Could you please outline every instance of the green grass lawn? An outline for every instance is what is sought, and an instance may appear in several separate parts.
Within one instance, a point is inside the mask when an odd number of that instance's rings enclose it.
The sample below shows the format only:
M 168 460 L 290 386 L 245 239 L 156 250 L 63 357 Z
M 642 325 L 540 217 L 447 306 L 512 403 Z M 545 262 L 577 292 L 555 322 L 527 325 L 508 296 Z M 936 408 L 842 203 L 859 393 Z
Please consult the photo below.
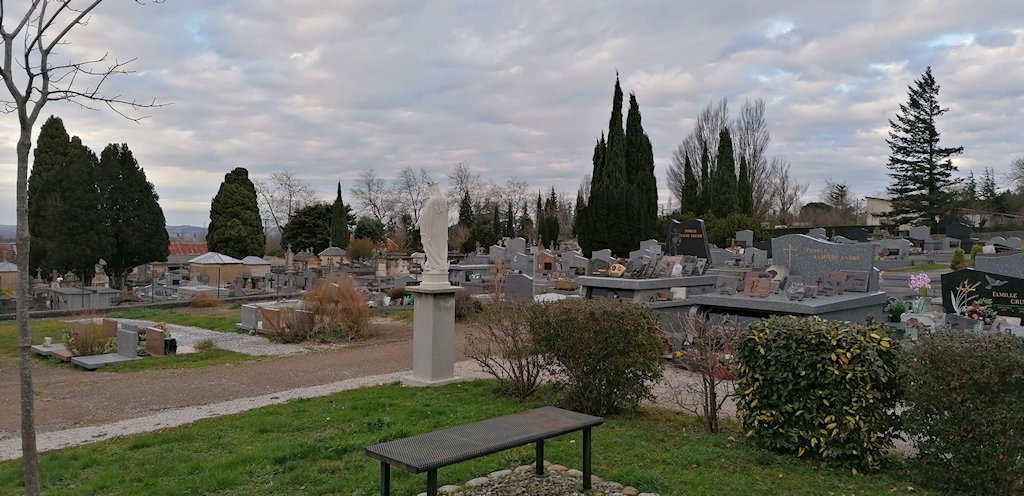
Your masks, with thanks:
M 159 370 L 192 368 L 237 363 L 256 359 L 260 357 L 217 348 L 207 350 L 189 354 L 173 355 L 161 357 L 147 357 L 142 360 L 133 361 L 115 365 L 105 366 L 101 370 L 108 372 L 127 373 L 145 370 Z
M 64 331 L 70 329 L 71 325 L 66 322 L 54 319 L 46 319 L 38 320 L 34 319 L 29 321 L 29 327 L 32 337 L 32 344 L 41 344 L 44 337 L 48 336 L 52 338 L 54 342 L 62 342 L 62 336 Z M 16 357 L 18 353 L 17 346 L 17 324 L 13 321 L 6 321 L 0 324 L 0 357 Z
M 379 464 L 363 454 L 364 446 L 505 414 L 545 404 L 543 397 L 521 405 L 506 397 L 493 381 L 475 381 L 436 388 L 405 388 L 393 385 L 350 391 L 327 397 L 296 401 L 162 431 L 48 453 L 41 457 L 42 481 L 45 495 L 158 495 L 207 494 L 230 495 L 310 494 L 378 495 Z M 743 439 L 736 424 L 726 423 L 727 434 L 711 437 L 700 432 L 694 418 L 659 409 L 613 418 L 593 431 L 593 466 L 595 475 L 663 495 L 779 495 L 878 494 L 907 493 L 907 486 L 914 486 L 917 494 L 926 494 L 896 469 L 872 475 L 856 475 L 848 468 L 822 468 L 817 461 L 777 455 L 757 449 Z M 533 446 L 527 446 L 447 467 L 438 471 L 439 484 L 459 484 L 490 472 L 533 462 Z M 546 442 L 546 458 L 554 463 L 580 469 L 581 435 L 577 433 Z M 425 489 L 425 474 L 413 475 L 396 468 L 392 470 L 393 495 L 417 494 Z M 0 494 L 20 494 L 21 467 L 19 461 L 0 462 Z
M 143 308 L 133 308 L 114 312 L 106 315 L 111 318 L 120 318 L 144 320 L 190 326 L 221 332 L 249 333 L 245 330 L 236 328 L 235 324 L 241 322 L 239 318 L 197 314 L 174 310 Z

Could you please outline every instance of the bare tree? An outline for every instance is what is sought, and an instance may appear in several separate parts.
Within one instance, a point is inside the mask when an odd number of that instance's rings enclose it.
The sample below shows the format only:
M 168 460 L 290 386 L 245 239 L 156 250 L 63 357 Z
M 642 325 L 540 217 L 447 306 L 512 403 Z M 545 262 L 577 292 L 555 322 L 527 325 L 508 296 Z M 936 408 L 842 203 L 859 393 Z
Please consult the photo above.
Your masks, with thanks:
M 772 157 L 769 163 L 772 176 L 772 212 L 777 221 L 783 224 L 788 224 L 794 215 L 794 211 L 800 200 L 806 192 L 809 186 L 807 183 L 801 183 L 790 175 L 790 163 L 782 157 Z
M 373 169 L 367 169 L 361 172 L 350 192 L 360 205 L 359 213 L 370 217 L 387 225 L 391 223 L 392 217 L 395 210 L 395 197 L 385 180 L 379 177 Z
M 1014 183 L 1018 190 L 1024 190 L 1024 153 L 1015 157 L 1011 162 L 1011 168 L 1009 174 L 1010 182 Z
M 863 208 L 863 201 L 855 197 L 846 183 L 834 182 L 830 180 L 826 180 L 826 186 L 821 195 L 822 201 L 826 204 L 830 206 L 835 214 L 835 221 L 839 223 L 848 223 L 856 220 L 856 216 Z
M 268 181 L 253 179 L 259 204 L 263 218 L 272 222 L 280 232 L 296 210 L 312 205 L 319 200 L 317 193 L 312 184 L 300 178 L 295 172 L 286 169 L 272 174 Z
M 450 186 L 446 193 L 450 209 L 456 207 L 462 199 L 467 193 L 472 201 L 477 201 L 481 198 L 480 191 L 484 186 L 479 174 L 473 173 L 468 162 L 463 161 L 454 164 L 452 171 L 448 173 L 449 184 Z
M 498 204 L 504 206 L 511 204 L 515 206 L 519 205 L 529 197 L 527 191 L 529 187 L 528 183 L 515 177 L 510 177 L 501 188 L 497 188 L 496 195 Z
M 420 211 L 428 196 L 427 186 L 431 181 L 428 170 L 422 167 L 417 170 L 409 166 L 400 171 L 394 185 L 395 206 L 397 211 L 395 217 L 400 219 L 402 215 L 410 214 L 414 225 L 418 221 Z
M 713 172 L 714 167 L 717 162 L 717 154 L 720 131 L 729 126 L 728 109 L 727 100 L 723 98 L 716 103 L 709 103 L 701 112 L 695 120 L 693 128 L 673 153 L 672 163 L 669 168 L 667 178 L 668 184 L 672 192 L 681 203 L 685 158 L 688 154 L 699 178 L 701 168 L 700 159 L 706 146 L 709 162 L 709 174 Z
M 739 116 L 733 122 L 733 131 L 734 149 L 737 155 L 737 164 L 742 157 L 747 161 L 754 202 L 754 216 L 758 219 L 764 219 L 771 207 L 768 192 L 772 185 L 771 171 L 766 154 L 771 137 L 767 127 L 765 116 L 765 105 L 762 99 L 758 98 L 753 101 L 747 100 L 741 108 Z
M 51 101 L 66 101 L 88 109 L 94 109 L 94 104 L 105 105 L 116 113 L 137 122 L 141 117 L 128 117 L 123 111 L 158 106 L 155 101 L 144 103 L 102 93 L 103 85 L 112 76 L 130 73 L 126 65 L 131 62 L 109 61 L 106 56 L 78 61 L 53 62 L 57 48 L 69 43 L 67 36 L 73 29 L 88 24 L 88 16 L 103 0 L 91 0 L 78 5 L 72 0 L 32 0 L 21 13 L 7 12 L 7 3 L 0 0 L 0 41 L 3 45 L 3 60 L 0 74 L 9 96 L 0 99 L 5 113 L 16 114 L 20 128 L 16 149 L 17 161 L 16 185 L 18 285 L 16 312 L 18 335 L 23 478 L 26 494 L 34 496 L 40 494 L 31 367 L 31 337 L 28 326 L 31 295 L 29 264 L 30 240 L 27 209 L 28 160 L 31 149 L 33 128 L 44 106 Z

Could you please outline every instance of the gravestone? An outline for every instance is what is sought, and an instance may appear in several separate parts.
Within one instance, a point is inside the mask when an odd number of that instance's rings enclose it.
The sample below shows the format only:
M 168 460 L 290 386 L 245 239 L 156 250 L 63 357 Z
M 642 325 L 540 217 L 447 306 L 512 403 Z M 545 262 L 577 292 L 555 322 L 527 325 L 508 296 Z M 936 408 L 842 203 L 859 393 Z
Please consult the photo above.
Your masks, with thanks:
M 1024 249 L 1024 246 L 1022 246 L 1022 241 L 1020 237 L 1011 237 L 1006 239 L 1004 245 L 1012 249 L 1016 250 L 1020 250 Z
M 655 239 L 649 239 L 640 242 L 639 247 L 641 249 L 646 249 L 656 254 L 661 254 L 662 250 L 659 242 Z
M 145 349 L 148 354 L 152 356 L 165 356 L 165 347 L 164 343 L 165 337 L 165 333 L 161 330 L 150 327 L 146 329 L 146 334 Z
M 252 305 L 242 305 L 241 310 L 241 321 L 236 327 L 247 330 L 252 331 L 258 327 L 259 321 L 259 307 Z
M 681 272 L 682 268 L 681 266 L 682 256 L 665 256 L 658 260 L 655 270 L 654 277 L 664 278 L 675 277 L 683 274 Z M 675 275 L 674 276 L 673 272 L 678 264 L 680 273 Z
M 846 238 L 850 239 L 856 242 L 867 242 L 869 238 L 869 233 L 866 229 L 862 228 L 851 228 L 844 231 L 842 235 Z
M 534 266 L 530 256 L 522 252 L 509 252 L 509 268 L 514 271 L 525 274 L 532 275 L 533 273 Z
M 1022 279 L 1024 279 L 1024 252 L 1002 252 L 1004 253 L 984 254 L 976 256 L 975 261 L 975 269 L 983 272 Z
M 524 274 L 509 274 L 503 277 L 503 286 L 506 299 L 513 301 L 518 301 L 533 302 L 534 290 L 533 278 Z
M 914 226 L 909 229 L 909 237 L 913 240 L 922 242 L 926 240 L 930 239 L 931 234 L 930 227 L 926 226 Z
M 597 250 L 592 252 L 592 258 L 598 258 L 609 259 L 609 260 L 614 258 L 610 249 L 603 249 L 601 250 Z
M 510 255 L 514 253 L 527 253 L 527 243 L 525 239 L 521 237 L 515 237 L 505 241 L 505 248 L 506 256 Z
M 834 237 L 832 241 L 836 243 L 845 244 L 853 244 L 858 242 L 854 240 L 841 235 L 838 235 Z
M 501 246 L 493 245 L 489 248 L 488 253 L 489 259 L 491 263 L 495 263 L 499 260 L 504 260 L 506 256 L 506 248 Z
M 749 247 L 744 250 L 743 256 L 745 265 L 752 268 L 761 269 L 767 266 L 767 252 L 754 247 Z
M 691 255 L 700 258 L 710 258 L 710 250 L 707 239 L 705 225 L 704 221 L 700 219 L 690 219 L 683 221 L 673 220 L 670 229 L 668 245 L 668 255 Z
M 771 293 L 771 288 L 772 276 L 764 272 L 754 271 L 746 273 L 744 277 L 744 286 L 743 291 L 746 296 L 755 297 L 768 297 Z
M 844 285 L 845 290 L 851 292 L 867 292 L 869 283 L 869 272 L 863 271 L 846 271 L 846 279 Z
M 816 228 L 813 228 L 808 231 L 807 235 L 813 238 L 817 239 L 826 240 L 827 238 L 827 234 L 825 229 L 820 227 Z
M 587 272 L 588 275 L 606 275 L 613 261 L 609 259 L 595 257 L 589 260 Z
M 258 333 L 271 334 L 276 334 L 282 331 L 284 327 L 281 311 L 277 309 L 269 308 L 261 308 L 259 309 L 262 326 L 256 329 Z
M 754 234 L 752 230 L 741 230 L 735 232 L 735 238 L 736 242 L 740 244 L 745 248 L 749 248 L 754 246 Z
M 772 245 L 771 240 L 766 241 L 755 241 L 753 245 L 756 248 L 766 251 L 768 259 L 773 259 Z
M 707 259 L 702 258 L 698 258 L 695 263 L 695 267 L 693 271 L 693 275 L 701 276 L 705 274 L 707 269 Z
M 910 253 L 911 244 L 908 240 L 902 239 L 880 239 L 875 242 L 879 247 L 879 251 L 884 253 L 883 257 L 894 257 L 897 259 L 905 259 Z
M 1000 316 L 1024 317 L 1024 278 L 1020 278 L 973 269 L 964 269 L 941 275 L 942 299 L 944 310 L 948 313 L 958 313 L 958 310 L 977 299 L 987 298 L 992 300 L 992 306 Z
M 633 260 L 645 256 L 652 259 L 659 257 L 661 253 L 652 251 L 646 248 L 642 248 L 630 252 L 628 259 Z
M 1006 246 L 1006 240 L 1004 237 L 1000 236 L 995 236 L 990 239 L 987 244 L 990 245 L 997 245 Z
M 117 354 L 126 357 L 137 357 L 138 353 L 139 334 L 137 329 L 134 330 L 125 328 L 117 330 Z
M 838 244 L 798 234 L 792 234 L 773 238 L 772 243 L 774 256 L 773 264 L 788 267 L 790 275 L 806 280 L 815 279 L 822 272 L 863 271 L 868 273 L 868 291 L 876 291 L 878 286 L 878 274 L 874 267 L 874 248 L 872 244 L 865 243 L 851 244 Z
M 981 330 L 982 326 L 984 325 L 982 321 L 977 319 L 971 319 L 958 314 L 949 314 L 946 318 L 946 324 L 950 329 L 957 330 L 963 330 L 976 331 Z
M 709 251 L 709 258 L 712 264 L 716 266 L 723 266 L 732 260 L 732 253 L 726 250 L 718 248 L 711 248 Z
M 716 283 L 716 289 L 717 293 L 727 295 L 734 295 L 742 289 L 743 279 L 738 278 L 731 276 L 719 276 Z
M 819 283 L 818 285 L 819 289 L 818 293 L 824 296 L 830 296 L 843 295 L 845 292 L 845 285 L 847 277 L 847 272 L 820 272 L 818 279 Z
M 581 252 L 575 251 L 568 251 L 562 253 L 560 256 L 561 270 L 569 276 L 586 275 L 589 259 L 583 256 Z
M 953 223 L 946 226 L 946 237 L 953 238 L 960 240 L 960 247 L 966 251 L 970 249 L 972 242 L 973 231 L 971 227 L 963 223 Z

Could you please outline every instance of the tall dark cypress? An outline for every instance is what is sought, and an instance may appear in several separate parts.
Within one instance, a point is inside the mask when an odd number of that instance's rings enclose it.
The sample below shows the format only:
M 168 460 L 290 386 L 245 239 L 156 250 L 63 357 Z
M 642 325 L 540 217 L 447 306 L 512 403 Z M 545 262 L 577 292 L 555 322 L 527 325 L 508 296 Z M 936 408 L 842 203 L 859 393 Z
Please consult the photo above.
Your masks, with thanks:
M 739 212 L 747 216 L 753 217 L 754 204 L 751 181 L 750 174 L 746 157 L 741 157 L 737 186 L 738 204 Z
M 731 135 L 727 128 L 723 128 L 720 133 L 717 164 L 713 176 L 711 191 L 713 201 L 711 207 L 711 211 L 716 217 L 723 218 L 740 210 L 737 198 L 737 183 Z
M 709 170 L 710 166 L 710 158 L 706 143 L 702 145 L 701 166 L 700 187 L 698 207 L 695 212 L 699 217 L 709 212 L 711 197 L 711 175 Z
M 337 191 L 336 198 L 332 206 L 330 226 L 330 244 L 343 249 L 347 247 L 350 238 L 348 221 L 349 215 L 349 208 L 343 202 L 341 186 L 339 181 L 337 187 Z
M 698 185 L 693 166 L 688 155 L 686 155 L 684 165 L 684 182 L 682 194 L 682 199 L 680 211 L 683 213 L 695 214 L 697 212 L 700 199 L 698 196 Z
M 511 238 L 515 236 L 515 222 L 513 208 L 513 204 L 510 200 L 507 205 L 506 218 L 502 233 L 503 237 Z
M 159 198 L 152 183 L 148 182 L 144 171 L 137 162 L 127 144 L 109 144 L 101 153 L 97 170 L 96 179 L 101 201 L 100 211 L 103 234 L 107 241 L 103 258 L 106 262 L 106 272 L 111 276 L 114 287 L 122 287 L 125 275 L 136 266 L 149 262 L 166 260 L 169 254 L 169 241 L 164 213 L 158 202 Z
M 30 270 L 40 269 L 45 273 L 58 268 L 48 259 L 53 233 L 59 222 L 57 209 L 60 204 L 58 183 L 60 179 L 66 172 L 71 140 L 61 119 L 51 115 L 41 127 L 33 153 L 34 157 L 28 187 L 28 214 L 30 235 L 32 239 L 30 246 Z
M 641 116 L 635 94 L 631 93 L 625 131 L 626 155 L 626 179 L 631 189 L 635 190 L 638 207 L 636 213 L 637 230 L 632 235 L 637 243 L 643 238 L 655 238 L 657 234 L 657 187 L 654 172 L 653 152 L 649 137 L 643 131 Z
M 245 168 L 236 168 L 227 174 L 211 203 L 210 218 L 207 235 L 207 244 L 210 251 L 217 252 L 240 259 L 250 255 L 261 256 L 265 253 L 265 235 L 260 218 L 255 189 Z
M 59 178 L 55 223 L 49 244 L 52 248 L 46 257 L 53 263 L 52 267 L 59 271 L 71 271 L 88 282 L 94 272 L 94 266 L 104 255 L 108 245 L 108 240 L 100 218 L 100 199 L 95 176 L 97 157 L 76 136 L 71 139 L 67 164 Z

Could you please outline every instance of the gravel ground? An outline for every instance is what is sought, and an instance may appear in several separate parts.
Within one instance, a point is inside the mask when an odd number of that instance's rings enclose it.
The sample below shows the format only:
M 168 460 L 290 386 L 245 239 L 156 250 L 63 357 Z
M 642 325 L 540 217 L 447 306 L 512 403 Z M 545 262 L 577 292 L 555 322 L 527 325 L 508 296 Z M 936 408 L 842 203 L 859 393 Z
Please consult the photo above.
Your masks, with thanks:
M 275 343 L 263 336 L 213 331 L 201 328 L 168 323 L 166 325 L 171 334 L 177 341 L 179 347 L 185 347 L 194 348 L 197 342 L 207 339 L 212 340 L 216 347 L 240 353 L 257 356 L 287 356 L 305 352 L 314 349 L 322 349 L 326 346 Z M 156 324 L 152 321 L 129 319 L 113 319 L 120 322 L 143 327 L 149 327 Z

